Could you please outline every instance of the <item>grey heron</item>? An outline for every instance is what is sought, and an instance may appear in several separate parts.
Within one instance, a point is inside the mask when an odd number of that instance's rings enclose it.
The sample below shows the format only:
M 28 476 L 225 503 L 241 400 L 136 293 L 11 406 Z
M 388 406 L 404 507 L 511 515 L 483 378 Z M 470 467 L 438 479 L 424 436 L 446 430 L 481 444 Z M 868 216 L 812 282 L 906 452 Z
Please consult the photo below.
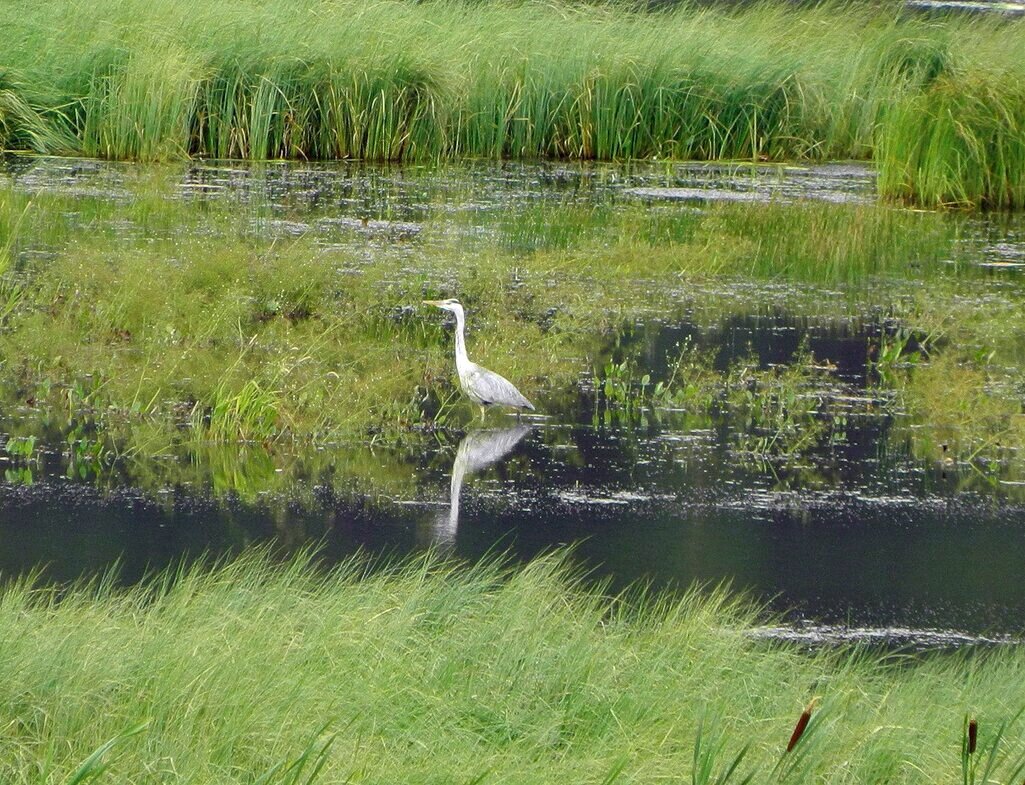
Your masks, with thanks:
M 487 406 L 502 405 L 522 410 L 534 410 L 534 406 L 525 398 L 513 384 L 500 375 L 470 361 L 467 356 L 465 345 L 465 320 L 463 308 L 456 298 L 437 301 L 422 301 L 427 304 L 452 312 L 456 318 L 455 349 L 456 366 L 461 388 L 468 398 L 480 407 L 482 421 Z

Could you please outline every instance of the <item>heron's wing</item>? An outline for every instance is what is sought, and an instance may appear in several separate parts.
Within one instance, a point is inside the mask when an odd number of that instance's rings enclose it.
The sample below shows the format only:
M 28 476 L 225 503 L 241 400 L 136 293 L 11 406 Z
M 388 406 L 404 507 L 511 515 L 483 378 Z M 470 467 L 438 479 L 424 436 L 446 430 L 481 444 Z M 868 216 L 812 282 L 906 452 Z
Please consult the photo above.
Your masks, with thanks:
M 474 365 L 469 374 L 466 382 L 471 392 L 485 404 L 497 404 L 533 410 L 533 406 L 518 390 L 513 384 L 500 375 L 478 365 Z

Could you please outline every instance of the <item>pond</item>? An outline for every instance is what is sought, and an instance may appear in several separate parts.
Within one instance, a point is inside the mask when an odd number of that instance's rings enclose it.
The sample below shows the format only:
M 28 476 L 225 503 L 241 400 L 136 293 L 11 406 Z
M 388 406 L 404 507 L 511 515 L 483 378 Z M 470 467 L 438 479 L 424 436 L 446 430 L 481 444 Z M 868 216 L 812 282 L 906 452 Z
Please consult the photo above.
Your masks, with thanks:
M 617 589 L 642 581 L 659 588 L 728 582 L 765 602 L 789 624 L 773 634 L 945 644 L 1017 637 L 1025 617 L 1025 473 L 1014 435 L 1020 427 L 1025 338 L 1007 314 L 1022 314 L 1025 224 L 1013 216 L 935 215 L 928 218 L 953 238 L 953 255 L 927 263 L 900 260 L 858 276 L 808 277 L 758 267 L 687 278 L 669 289 L 642 276 L 628 286 L 631 303 L 615 330 L 596 333 L 589 371 L 570 387 L 542 389 L 537 414 L 521 417 L 492 411 L 482 425 L 456 397 L 434 402 L 435 419 L 388 440 L 365 435 L 316 443 L 256 441 L 196 444 L 151 455 L 139 450 L 95 451 L 95 424 L 27 403 L 4 411 L 6 481 L 0 488 L 0 570 L 6 578 L 37 571 L 61 582 L 116 566 L 129 583 L 183 558 L 230 553 L 259 542 L 286 550 L 316 546 L 329 561 L 360 552 L 393 556 L 432 547 L 470 561 L 505 552 L 520 560 L 568 545 L 583 569 Z M 872 170 L 848 163 L 816 167 L 490 163 L 396 168 L 355 165 L 197 163 L 146 167 L 83 160 L 11 157 L 0 168 L 0 184 L 26 200 L 57 199 L 49 224 L 28 226 L 12 245 L 16 268 L 42 268 L 83 234 L 116 248 L 190 233 L 267 244 L 301 240 L 358 261 L 349 276 L 389 259 L 409 281 L 426 277 L 417 260 L 434 249 L 470 254 L 493 246 L 522 259 L 525 276 L 537 249 L 567 249 L 639 214 L 686 234 L 688 217 L 764 204 L 785 212 L 806 207 L 903 211 L 875 206 Z M 937 311 L 993 314 L 963 351 L 986 357 L 981 376 L 960 377 L 965 363 L 942 364 L 963 338 L 953 327 L 929 330 L 923 300 Z M 982 392 L 1009 408 L 996 430 L 968 434 Z M 411 300 L 393 314 L 396 320 L 440 326 L 445 318 Z M 471 357 L 488 336 L 471 311 L 468 340 Z M 970 406 L 947 412 L 942 402 L 955 397 Z

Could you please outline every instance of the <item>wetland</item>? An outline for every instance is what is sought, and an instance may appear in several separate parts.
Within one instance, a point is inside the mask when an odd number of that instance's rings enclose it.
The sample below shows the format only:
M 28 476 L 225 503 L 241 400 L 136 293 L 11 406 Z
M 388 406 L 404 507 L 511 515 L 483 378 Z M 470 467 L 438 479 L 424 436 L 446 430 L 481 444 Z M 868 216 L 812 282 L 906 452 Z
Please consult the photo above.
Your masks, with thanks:
M 1025 775 L 1023 632 L 1025 604 L 1025 218 L 1025 55 L 1018 4 L 600 4 L 314 0 L 257 2 L 12 0 L 0 29 L 0 783 L 22 785 L 89 783 L 653 783 L 1020 783 Z M 453 298 L 465 306 L 469 357 L 513 381 L 537 409 L 522 416 L 492 410 L 483 422 L 457 386 L 450 319 L 422 301 Z
M 1013 638 L 1022 631 L 1025 489 L 1025 334 L 1021 319 L 1025 227 L 1016 215 L 916 211 L 876 203 L 874 173 L 858 165 L 472 163 L 404 165 L 197 162 L 155 165 L 12 155 L 0 175 L 0 242 L 5 264 L 0 380 L 4 401 L 3 571 L 8 577 L 37 570 L 62 581 L 101 573 L 116 563 L 125 583 L 182 560 L 270 543 L 285 553 L 317 545 L 330 563 L 364 552 L 390 557 L 431 548 L 472 562 L 502 551 L 524 561 L 566 545 L 593 576 L 620 588 L 642 581 L 666 588 L 728 582 L 784 615 L 793 633 L 922 644 Z M 454 382 L 451 325 L 421 299 L 457 295 L 467 307 L 470 357 L 514 380 L 539 409 L 535 417 L 491 413 L 482 425 Z

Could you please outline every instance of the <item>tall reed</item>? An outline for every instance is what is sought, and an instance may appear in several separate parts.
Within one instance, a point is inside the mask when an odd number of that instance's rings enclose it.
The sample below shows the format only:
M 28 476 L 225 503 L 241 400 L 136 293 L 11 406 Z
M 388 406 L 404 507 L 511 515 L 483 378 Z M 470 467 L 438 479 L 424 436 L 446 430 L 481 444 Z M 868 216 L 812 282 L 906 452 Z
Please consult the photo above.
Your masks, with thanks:
M 881 192 L 909 201 L 938 205 L 998 207 L 1025 207 L 1025 84 L 1017 73 L 980 74 L 960 80 L 946 78 L 939 80 L 926 91 L 904 97 L 887 115 L 887 120 L 880 128 L 878 154 Z
M 452 156 L 723 159 L 876 158 L 883 195 L 933 204 L 1022 205 L 1022 84 L 1025 80 L 1025 45 L 1020 22 L 995 19 L 908 18 L 896 10 L 833 4 L 801 10 L 767 3 L 728 11 L 683 6 L 660 11 L 554 4 L 477 4 L 450 0 L 422 5 L 392 0 L 204 4 L 195 0 L 19 4 L 0 30 L 0 146 L 146 160 L 193 155 L 252 158 L 346 158 L 417 160 Z

